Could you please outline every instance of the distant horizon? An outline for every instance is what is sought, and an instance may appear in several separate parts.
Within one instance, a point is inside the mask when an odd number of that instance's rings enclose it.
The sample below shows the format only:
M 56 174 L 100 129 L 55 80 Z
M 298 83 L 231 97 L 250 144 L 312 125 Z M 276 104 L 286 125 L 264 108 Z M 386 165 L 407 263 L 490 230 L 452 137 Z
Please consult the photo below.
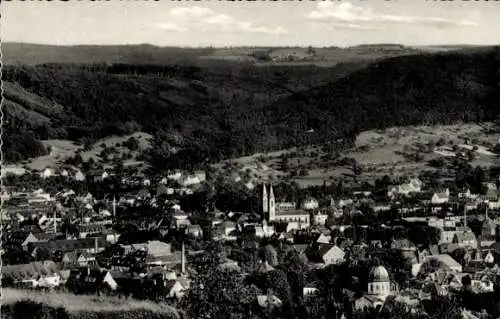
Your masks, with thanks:
M 0 8 L 2 19 L 1 37 L 5 42 L 28 43 L 46 45 L 69 46 L 93 45 L 100 46 L 149 44 L 161 47 L 205 48 L 210 46 L 218 48 L 233 47 L 350 47 L 359 45 L 387 43 L 401 44 L 407 46 L 486 45 L 498 45 L 500 40 L 500 27 L 498 20 L 500 9 L 499 3 L 462 1 L 444 2 L 404 0 L 392 1 L 373 0 L 365 1 L 343 0 L 344 1 L 296 2 L 281 1 L 275 2 L 234 2 L 222 1 L 174 2 L 101 1 L 89 3 L 80 1 L 74 2 L 4 2 Z
M 263 45 L 245 45 L 223 46 L 208 45 L 200 46 L 161 45 L 159 45 L 152 43 L 135 43 L 97 44 L 55 44 L 45 43 L 29 42 L 7 41 L 9 42 L 2 41 L 2 44 L 6 45 L 10 44 L 23 45 L 52 46 L 53 47 L 108 47 L 131 46 L 149 46 L 161 48 L 199 49 L 206 49 L 210 48 L 217 49 L 246 48 L 306 48 L 310 47 L 315 48 L 336 48 L 345 49 L 366 46 L 399 46 L 411 48 L 424 47 L 489 47 L 500 46 L 500 40 L 498 44 L 472 44 L 468 43 L 442 44 L 415 44 L 393 43 L 362 43 L 345 46 L 337 45 L 322 46 L 306 45 L 283 45 L 279 46 Z

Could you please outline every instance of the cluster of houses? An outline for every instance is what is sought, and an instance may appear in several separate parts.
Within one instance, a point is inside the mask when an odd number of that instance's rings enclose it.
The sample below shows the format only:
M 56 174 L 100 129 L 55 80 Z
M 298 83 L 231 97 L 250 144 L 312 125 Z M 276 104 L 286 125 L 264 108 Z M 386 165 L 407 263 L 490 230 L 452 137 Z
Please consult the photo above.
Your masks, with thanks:
M 222 212 L 216 209 L 206 212 L 209 221 L 210 239 L 216 241 L 235 241 L 245 234 L 252 233 L 257 238 L 274 238 L 291 245 L 311 268 L 321 268 L 345 262 L 347 255 L 361 259 L 368 258 L 387 249 L 399 250 L 410 261 L 412 280 L 419 283 L 402 290 L 393 282 L 386 268 L 377 265 L 368 275 L 366 293 L 355 301 L 356 308 L 375 307 L 394 297 L 411 306 L 428 297 L 430 287 L 442 294 L 449 294 L 464 287 L 464 277 L 468 276 L 473 290 L 479 293 L 491 290 L 499 273 L 500 244 L 497 240 L 500 220 L 492 217 L 500 206 L 497 186 L 492 183 L 487 184 L 487 195 L 473 194 L 468 190 L 452 195 L 449 189 L 435 191 L 420 206 L 433 206 L 428 217 L 406 216 L 414 208 L 395 205 L 399 198 L 424 192 L 425 184 L 416 178 L 387 190 L 387 203 L 371 203 L 374 212 L 397 209 L 405 223 L 424 225 L 438 229 L 440 234 L 439 243 L 430 247 L 418 247 L 407 239 L 397 239 L 383 245 L 379 242 L 356 243 L 350 240 L 338 241 L 334 234 L 342 233 L 354 226 L 338 224 L 328 225 L 327 220 L 349 215 L 363 214 L 358 208 L 358 203 L 369 203 L 370 191 L 360 191 L 347 198 L 332 198 L 329 207 L 320 207 L 319 200 L 309 197 L 300 203 L 277 201 L 272 185 L 262 185 L 261 214 Z M 7 189 L 1 194 L 6 204 L 2 212 L 4 223 L 3 254 L 22 251 L 36 261 L 19 264 L 8 264 L 2 268 L 4 284 L 43 288 L 70 287 L 74 290 L 95 292 L 102 288 L 127 294 L 135 294 L 138 287 L 153 285 L 170 298 L 180 298 L 188 287 L 191 279 L 186 263 L 186 255 L 194 253 L 182 245 L 181 251 L 173 251 L 171 243 L 154 241 L 125 245 L 120 243 L 120 233 L 114 227 L 117 209 L 145 205 L 166 208 L 169 213 L 146 225 L 146 229 L 153 227 L 166 234 L 172 229 L 184 229 L 188 236 L 195 239 L 205 237 L 207 228 L 197 223 L 190 212 L 185 212 L 174 198 L 195 192 L 207 180 L 204 172 L 189 174 L 174 172 L 154 183 L 148 177 L 138 174 L 121 179 L 121 184 L 137 186 L 141 190 L 121 195 L 119 199 L 95 199 L 91 193 L 80 195 L 69 189 L 53 194 L 46 193 L 41 189 L 27 190 Z M 478 235 L 468 225 L 468 212 L 486 206 L 486 212 L 478 217 L 482 224 Z M 445 203 L 453 207 L 454 203 L 462 203 L 463 211 L 450 213 L 444 217 L 430 216 Z M 112 172 L 104 171 L 84 176 L 83 180 L 102 181 L 113 176 Z M 77 177 L 75 172 L 53 171 L 49 169 L 40 173 L 44 179 L 54 175 Z M 279 304 L 279 299 L 273 295 L 261 295 L 258 304 Z M 226 259 L 223 266 L 239 268 L 236 262 Z M 314 293 L 316 287 L 304 287 L 304 296 Z M 310 240 L 297 240 L 297 234 L 308 233 Z M 263 272 L 276 266 L 263 263 Z M 167 201 L 160 203 L 159 198 L 167 194 Z M 118 246 L 120 251 L 111 251 Z

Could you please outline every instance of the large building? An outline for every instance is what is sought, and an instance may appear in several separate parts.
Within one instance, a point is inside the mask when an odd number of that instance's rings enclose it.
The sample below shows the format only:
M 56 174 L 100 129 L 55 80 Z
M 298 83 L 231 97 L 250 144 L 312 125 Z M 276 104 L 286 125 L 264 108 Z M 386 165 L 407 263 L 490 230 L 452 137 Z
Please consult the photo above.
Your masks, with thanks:
M 292 209 L 286 205 L 280 205 L 280 203 L 277 204 L 276 201 L 272 185 L 269 186 L 269 193 L 267 190 L 265 185 L 263 185 L 262 200 L 262 208 L 263 216 L 270 222 L 279 222 L 288 223 L 295 222 L 299 224 L 301 228 L 309 227 L 310 223 L 310 214 L 305 211 L 296 209 Z M 284 209 L 278 209 L 282 207 Z
M 369 274 L 368 283 L 368 289 L 367 293 L 360 298 L 355 301 L 355 308 L 361 310 L 367 308 L 375 308 L 383 305 L 388 296 L 393 294 L 396 290 L 390 280 L 389 274 L 384 266 L 377 266 L 372 269 Z

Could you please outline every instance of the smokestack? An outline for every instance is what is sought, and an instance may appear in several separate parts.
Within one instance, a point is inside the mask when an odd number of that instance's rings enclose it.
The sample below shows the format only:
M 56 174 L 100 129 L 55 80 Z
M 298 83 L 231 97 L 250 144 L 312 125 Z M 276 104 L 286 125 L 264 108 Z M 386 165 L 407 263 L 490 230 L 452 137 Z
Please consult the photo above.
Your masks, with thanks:
M 181 258 L 181 274 L 185 274 L 185 251 L 184 238 L 182 241 Z
M 116 216 L 116 199 L 117 198 L 113 197 L 113 218 L 117 217 Z
M 268 288 L 267 291 L 267 310 L 270 312 L 272 310 L 273 300 L 273 296 L 272 289 Z
M 99 253 L 98 252 L 98 237 L 96 237 L 94 238 L 95 248 L 95 254 Z
M 54 234 L 57 234 L 57 227 L 56 214 L 56 210 L 54 210 L 53 220 Z

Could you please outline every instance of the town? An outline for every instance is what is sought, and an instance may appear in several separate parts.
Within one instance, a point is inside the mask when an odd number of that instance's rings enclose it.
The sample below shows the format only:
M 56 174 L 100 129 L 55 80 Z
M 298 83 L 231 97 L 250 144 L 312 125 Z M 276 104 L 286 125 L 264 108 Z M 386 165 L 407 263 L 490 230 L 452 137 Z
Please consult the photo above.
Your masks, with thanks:
M 414 316 L 446 317 L 444 311 L 452 311 L 464 318 L 479 318 L 497 313 L 500 249 L 500 181 L 498 169 L 466 166 L 452 178 L 445 179 L 423 174 L 394 179 L 387 175 L 374 181 L 354 184 L 343 183 L 303 188 L 285 180 L 263 181 L 253 187 L 240 181 L 214 176 L 210 170 L 172 171 L 167 174 L 151 174 L 126 167 L 90 168 L 86 171 L 64 166 L 16 175 L 7 172 L 4 182 L 2 221 L 2 286 L 20 289 L 70 292 L 76 294 L 110 295 L 165 302 L 194 318 L 209 314 L 216 318 L 237 318 L 236 313 L 245 318 L 360 318 L 378 313 L 391 317 Z

